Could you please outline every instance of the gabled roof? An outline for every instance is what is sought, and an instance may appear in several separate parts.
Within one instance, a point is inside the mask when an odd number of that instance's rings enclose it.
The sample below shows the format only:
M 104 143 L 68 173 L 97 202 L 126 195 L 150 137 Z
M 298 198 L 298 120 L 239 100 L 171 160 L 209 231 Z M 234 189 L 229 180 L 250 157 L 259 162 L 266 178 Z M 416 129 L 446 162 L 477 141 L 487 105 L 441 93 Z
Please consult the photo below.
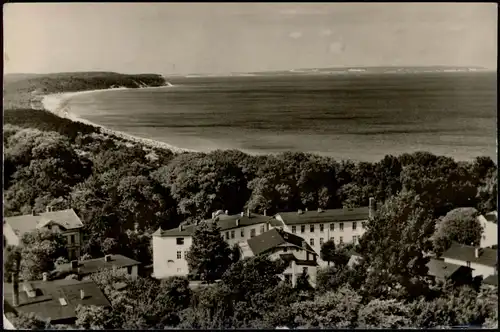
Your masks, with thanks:
M 346 208 L 342 209 L 335 209 L 316 211 L 302 211 L 300 214 L 298 211 L 277 213 L 277 215 L 281 216 L 285 224 L 290 225 L 302 224 L 317 223 L 340 222 L 347 221 L 358 221 L 368 220 L 369 216 L 369 207 L 361 207 L 359 208 L 354 208 L 350 209 Z
M 4 283 L 4 300 L 14 311 L 28 313 L 32 312 L 43 318 L 49 318 L 53 321 L 72 319 L 76 318 L 75 308 L 80 305 L 110 306 L 109 302 L 103 293 L 93 281 L 63 280 L 55 280 L 51 281 L 42 281 L 28 282 L 31 286 L 36 296 L 32 298 L 28 297 L 27 293 L 24 289 L 24 283 L 19 284 L 19 307 L 12 307 L 13 287 L 11 283 Z M 85 295 L 84 299 L 80 299 L 80 290 L 84 291 Z M 59 298 L 64 298 L 66 305 L 62 305 Z
M 442 279 L 446 279 L 450 277 L 461 268 L 472 269 L 462 266 L 445 262 L 442 260 L 431 258 L 427 265 L 429 270 L 428 275 L 438 278 Z
M 498 286 L 498 275 L 490 275 L 481 282 L 488 285 L 497 286 Z
M 275 228 L 268 231 L 250 239 L 247 242 L 254 255 L 258 255 L 283 244 L 288 243 L 303 248 L 303 241 L 305 245 L 304 249 L 312 253 L 316 254 L 309 244 L 305 243 L 304 239 L 296 235 Z
M 268 222 L 272 220 L 272 217 L 254 214 L 251 214 L 250 217 L 246 215 L 236 214 L 238 215 L 218 215 L 215 220 L 209 219 L 202 221 L 204 222 L 211 223 L 216 222 L 222 231 L 232 230 L 241 227 L 250 226 Z M 168 237 L 183 236 L 193 236 L 195 229 L 196 225 L 183 225 L 182 230 L 178 227 L 168 230 L 158 229 L 152 236 Z M 239 226 L 236 224 L 238 219 Z
M 469 262 L 482 265 L 493 267 L 497 265 L 497 250 L 493 249 L 485 248 L 479 248 L 479 257 L 476 259 L 475 254 L 476 247 L 464 245 L 453 243 L 449 249 L 444 253 L 442 255 L 443 258 L 446 258 L 458 260 L 465 262 Z
M 61 226 L 66 229 L 74 229 L 84 227 L 82 222 L 73 209 L 64 210 L 49 212 L 45 212 L 38 215 L 26 215 L 10 217 L 5 217 L 4 221 L 11 226 L 14 231 L 19 237 L 26 233 L 45 226 L 52 222 Z
M 92 259 L 88 260 L 80 261 L 78 267 L 81 275 L 86 275 L 98 272 L 101 270 L 106 270 L 116 268 L 118 269 L 141 264 L 141 263 L 137 261 L 122 255 L 110 255 L 112 259 L 108 262 L 105 261 L 104 257 L 100 258 Z M 65 263 L 57 266 L 56 270 L 61 272 L 72 271 L 71 263 Z

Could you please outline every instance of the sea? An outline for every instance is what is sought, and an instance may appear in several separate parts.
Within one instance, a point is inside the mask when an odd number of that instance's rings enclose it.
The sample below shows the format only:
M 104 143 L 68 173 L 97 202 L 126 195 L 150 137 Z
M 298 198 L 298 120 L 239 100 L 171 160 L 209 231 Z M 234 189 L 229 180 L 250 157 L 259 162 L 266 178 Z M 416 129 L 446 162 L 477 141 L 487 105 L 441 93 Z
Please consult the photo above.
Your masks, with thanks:
M 173 77 L 167 79 L 173 86 L 157 88 L 106 91 L 72 96 L 67 105 L 73 115 L 103 126 L 139 137 L 157 140 L 182 148 L 206 152 L 218 149 L 236 149 L 253 154 L 267 154 L 287 151 L 306 152 L 332 157 L 339 160 L 377 161 L 385 156 L 422 151 L 453 157 L 457 160 L 470 160 L 478 156 L 489 156 L 496 161 L 497 115 L 497 84 L 496 73 L 434 73 L 256 76 L 212 77 Z

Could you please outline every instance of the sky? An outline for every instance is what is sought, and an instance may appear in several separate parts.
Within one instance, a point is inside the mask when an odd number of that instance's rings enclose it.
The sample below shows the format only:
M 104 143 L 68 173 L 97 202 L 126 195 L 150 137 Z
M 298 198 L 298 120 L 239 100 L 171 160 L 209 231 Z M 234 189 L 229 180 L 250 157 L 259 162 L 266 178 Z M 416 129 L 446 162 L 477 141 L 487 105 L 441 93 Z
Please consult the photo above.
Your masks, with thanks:
M 78 71 L 115 71 L 125 73 L 158 73 L 162 74 L 213 73 L 277 70 L 300 68 L 358 66 L 427 66 L 431 65 L 480 66 L 496 70 L 497 59 L 497 5 L 492 3 L 238 3 L 13 3 L 4 5 L 4 72 L 40 73 Z

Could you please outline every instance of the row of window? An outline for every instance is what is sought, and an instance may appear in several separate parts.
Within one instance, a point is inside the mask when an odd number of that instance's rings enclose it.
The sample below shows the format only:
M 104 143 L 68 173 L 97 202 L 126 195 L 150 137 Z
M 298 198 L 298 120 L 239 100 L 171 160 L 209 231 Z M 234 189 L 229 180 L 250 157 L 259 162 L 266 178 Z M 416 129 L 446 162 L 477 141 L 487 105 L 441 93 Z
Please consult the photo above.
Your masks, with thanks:
M 225 239 L 227 240 L 231 239 L 235 239 L 236 235 L 236 231 L 234 230 L 230 230 L 232 231 L 226 231 L 225 234 Z M 184 238 L 176 238 L 176 244 L 179 245 L 184 245 Z M 256 235 L 256 230 L 257 229 L 253 228 L 250 231 L 250 237 L 255 237 Z M 243 238 L 245 237 L 245 229 L 241 227 L 240 232 L 240 237 Z M 260 234 L 261 234 L 265 232 L 265 227 L 263 224 L 260 228 Z
M 306 228 L 305 224 L 300 226 L 300 231 L 301 233 L 305 233 Z M 310 227 L 310 232 L 315 232 L 315 226 L 316 225 L 312 224 L 308 226 Z M 344 223 L 342 222 L 340 223 L 339 224 L 339 230 L 342 231 L 344 230 Z M 331 231 L 335 231 L 335 223 L 331 223 L 330 225 L 330 229 Z M 324 224 L 319 224 L 319 228 L 320 232 L 324 232 Z M 352 222 L 352 229 L 355 230 L 357 229 L 357 222 Z M 294 234 L 298 231 L 297 230 L 296 226 L 292 226 L 291 229 Z M 362 222 L 361 225 L 362 228 L 365 228 L 365 222 Z
M 177 251 L 177 259 L 182 259 L 182 251 Z M 186 259 L 187 253 L 187 251 L 184 251 L 184 259 Z
M 359 236 L 353 236 L 352 239 L 353 243 L 356 244 L 359 240 Z M 310 240 L 310 245 L 313 246 L 315 245 L 315 240 L 316 239 L 312 238 Z M 324 238 L 320 238 L 319 240 L 319 244 L 321 247 L 324 243 Z M 339 243 L 342 244 L 343 244 L 343 238 L 341 235 L 339 238 Z M 331 237 L 330 240 L 334 241 L 334 237 Z

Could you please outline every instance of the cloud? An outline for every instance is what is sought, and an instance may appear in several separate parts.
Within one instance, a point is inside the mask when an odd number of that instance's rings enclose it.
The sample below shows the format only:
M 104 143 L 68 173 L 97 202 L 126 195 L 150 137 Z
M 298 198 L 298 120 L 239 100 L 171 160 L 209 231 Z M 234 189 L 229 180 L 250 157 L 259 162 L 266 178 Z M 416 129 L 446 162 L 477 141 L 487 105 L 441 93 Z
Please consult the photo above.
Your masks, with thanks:
M 290 37 L 294 39 L 297 39 L 301 37 L 302 37 L 302 32 L 296 31 L 297 32 L 292 32 L 289 34 L 289 38 Z
M 333 31 L 330 29 L 325 29 L 321 31 L 320 34 L 320 35 L 325 36 L 329 36 L 333 34 Z
M 337 41 L 339 42 L 334 42 L 329 45 L 329 52 L 333 54 L 338 54 L 342 53 L 345 49 L 345 45 L 341 42 Z

